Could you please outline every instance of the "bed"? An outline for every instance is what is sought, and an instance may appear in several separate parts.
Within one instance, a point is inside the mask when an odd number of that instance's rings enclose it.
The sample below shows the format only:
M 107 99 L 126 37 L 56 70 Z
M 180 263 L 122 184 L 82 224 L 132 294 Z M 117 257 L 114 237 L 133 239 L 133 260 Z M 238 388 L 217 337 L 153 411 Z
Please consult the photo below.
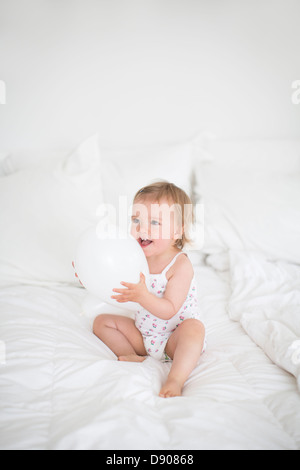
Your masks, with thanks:
M 0 217 L 1 221 L 0 250 L 0 445 L 0 449 L 135 450 L 180 450 L 231 449 L 300 450 L 300 198 L 300 141 L 217 141 L 201 136 L 179 144 L 126 148 L 106 147 L 93 135 L 71 152 L 59 152 L 40 155 L 2 155 L 0 174 Z M 99 220 L 103 203 L 118 206 L 118 193 L 129 200 L 136 188 L 155 178 L 168 179 L 185 188 L 204 209 L 203 218 L 197 221 L 198 244 L 188 248 L 195 270 L 203 318 L 207 331 L 208 344 L 206 352 L 186 383 L 182 397 L 163 399 L 157 395 L 171 365 L 149 358 L 142 363 L 119 363 L 113 353 L 93 335 L 91 326 L 94 313 L 86 308 L 89 293 L 77 282 L 71 265 L 79 235 Z M 141 157 L 145 163 L 151 158 L 154 166 L 136 166 Z

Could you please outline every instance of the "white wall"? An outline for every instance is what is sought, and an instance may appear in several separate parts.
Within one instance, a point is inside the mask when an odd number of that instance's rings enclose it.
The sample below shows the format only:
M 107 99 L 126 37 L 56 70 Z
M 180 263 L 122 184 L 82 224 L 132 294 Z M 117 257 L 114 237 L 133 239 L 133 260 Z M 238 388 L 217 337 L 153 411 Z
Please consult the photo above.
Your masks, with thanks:
M 289 138 L 300 137 L 300 105 L 291 103 L 292 82 L 300 78 L 300 0 L 0 0 L 0 79 L 6 83 L 6 104 L 0 104 L 0 150 L 14 150 L 45 147 L 57 148 L 71 146 L 98 130 L 105 140 L 112 142 L 152 142 L 184 139 L 203 129 L 214 132 L 218 137 L 272 137 Z

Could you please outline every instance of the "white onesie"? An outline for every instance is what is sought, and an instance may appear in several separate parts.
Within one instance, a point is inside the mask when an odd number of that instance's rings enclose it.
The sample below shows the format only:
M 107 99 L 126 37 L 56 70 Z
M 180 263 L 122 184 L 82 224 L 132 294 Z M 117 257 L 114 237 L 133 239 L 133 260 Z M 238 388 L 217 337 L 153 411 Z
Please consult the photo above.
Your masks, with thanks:
M 145 309 L 142 308 L 136 312 L 135 321 L 135 326 L 139 329 L 143 336 L 145 349 L 149 355 L 159 360 L 170 360 L 166 354 L 165 349 L 168 339 L 178 326 L 186 319 L 194 318 L 199 319 L 199 311 L 197 307 L 197 297 L 195 277 L 193 277 L 188 294 L 183 304 L 177 313 L 170 320 L 164 320 L 157 317 Z M 150 292 L 156 295 L 157 297 L 162 298 L 166 289 L 167 283 L 166 273 L 175 262 L 178 256 L 185 253 L 179 252 L 160 274 L 150 274 Z

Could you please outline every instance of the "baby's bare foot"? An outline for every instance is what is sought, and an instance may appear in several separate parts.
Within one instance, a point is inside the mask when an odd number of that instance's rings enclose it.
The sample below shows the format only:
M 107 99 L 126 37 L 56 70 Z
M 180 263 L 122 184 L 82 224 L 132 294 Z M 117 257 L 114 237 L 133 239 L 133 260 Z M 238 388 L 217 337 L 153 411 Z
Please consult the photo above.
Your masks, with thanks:
M 162 388 L 159 394 L 160 397 L 166 398 L 170 397 L 181 396 L 182 388 L 182 384 L 175 379 L 173 378 L 168 378 L 166 382 Z
M 146 357 L 133 354 L 129 355 L 119 356 L 118 359 L 120 361 L 137 362 L 143 362 L 146 358 Z

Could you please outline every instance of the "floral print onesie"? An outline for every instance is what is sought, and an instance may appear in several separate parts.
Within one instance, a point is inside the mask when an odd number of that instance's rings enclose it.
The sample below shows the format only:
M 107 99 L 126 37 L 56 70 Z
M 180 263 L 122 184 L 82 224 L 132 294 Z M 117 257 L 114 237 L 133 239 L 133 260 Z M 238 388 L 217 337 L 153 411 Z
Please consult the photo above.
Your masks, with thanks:
M 173 317 L 168 320 L 161 319 L 155 316 L 145 309 L 142 308 L 136 312 L 135 321 L 135 326 L 141 331 L 144 341 L 144 345 L 148 355 L 153 357 L 158 360 L 166 361 L 170 360 L 166 354 L 165 349 L 168 339 L 178 326 L 186 319 L 194 318 L 199 319 L 199 311 L 197 307 L 197 297 L 195 277 L 191 281 L 190 288 L 185 301 L 177 313 Z M 150 292 L 156 295 L 157 297 L 162 298 L 166 289 L 167 283 L 166 273 L 175 262 L 178 256 L 186 253 L 179 252 L 160 274 L 150 274 Z

